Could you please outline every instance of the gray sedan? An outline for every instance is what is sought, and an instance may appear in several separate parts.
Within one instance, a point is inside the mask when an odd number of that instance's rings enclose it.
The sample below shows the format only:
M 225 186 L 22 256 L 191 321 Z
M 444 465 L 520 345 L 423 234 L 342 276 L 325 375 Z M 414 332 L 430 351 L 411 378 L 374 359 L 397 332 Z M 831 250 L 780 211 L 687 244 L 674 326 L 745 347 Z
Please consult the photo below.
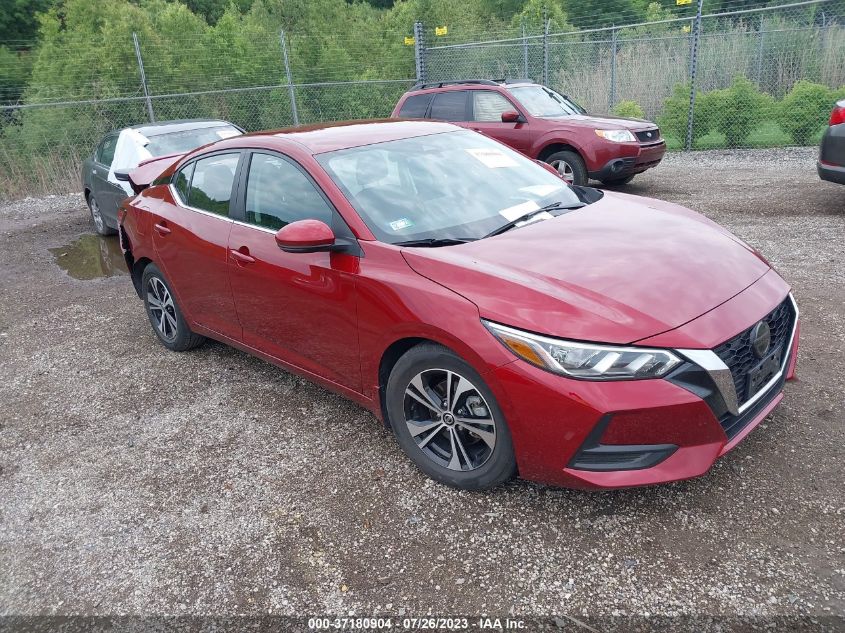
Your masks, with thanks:
M 817 166 L 819 176 L 825 180 L 845 185 L 845 99 L 835 105 L 830 118 L 830 124 L 822 139 L 819 160 Z
M 130 171 L 146 160 L 169 155 L 177 156 L 214 141 L 242 134 L 244 130 L 231 123 L 220 120 L 180 120 L 133 126 L 112 132 L 105 136 L 82 165 L 82 181 L 84 196 L 90 210 L 92 223 L 98 234 L 105 235 L 114 233 L 118 227 L 117 214 L 120 203 L 133 193 L 129 183 L 117 179 L 115 171 Z

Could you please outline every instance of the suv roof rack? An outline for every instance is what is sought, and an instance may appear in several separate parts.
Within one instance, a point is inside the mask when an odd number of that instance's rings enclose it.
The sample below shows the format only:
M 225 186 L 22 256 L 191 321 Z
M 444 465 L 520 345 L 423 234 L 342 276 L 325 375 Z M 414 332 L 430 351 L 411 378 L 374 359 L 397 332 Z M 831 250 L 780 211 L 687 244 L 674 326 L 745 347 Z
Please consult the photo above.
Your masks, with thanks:
M 491 85 L 496 86 L 501 84 L 504 80 L 468 79 L 463 80 L 448 80 L 433 82 L 424 82 L 414 85 L 410 90 L 416 90 L 432 88 L 438 88 L 450 85 L 472 84 L 477 85 Z

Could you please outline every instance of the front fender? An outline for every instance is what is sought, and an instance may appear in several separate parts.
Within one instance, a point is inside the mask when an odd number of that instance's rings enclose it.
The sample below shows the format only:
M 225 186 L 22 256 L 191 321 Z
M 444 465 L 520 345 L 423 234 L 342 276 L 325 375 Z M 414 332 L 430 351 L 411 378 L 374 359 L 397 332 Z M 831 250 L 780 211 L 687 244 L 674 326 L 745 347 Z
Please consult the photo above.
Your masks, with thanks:
M 535 139 L 532 145 L 532 157 L 539 157 L 549 146 L 557 144 L 563 144 L 571 146 L 576 149 L 587 163 L 594 159 L 594 153 L 588 144 L 585 144 L 582 139 L 578 138 L 578 135 L 570 131 L 564 130 L 555 130 L 544 133 Z
M 426 339 L 448 347 L 470 364 L 480 375 L 486 375 L 494 368 L 513 361 L 514 357 L 482 326 L 478 309 L 472 301 L 437 283 L 413 271 L 407 264 L 398 249 L 362 243 L 367 254 L 361 261 L 361 273 L 357 281 L 359 337 L 364 395 L 378 402 L 379 370 L 382 358 L 391 345 L 404 339 Z

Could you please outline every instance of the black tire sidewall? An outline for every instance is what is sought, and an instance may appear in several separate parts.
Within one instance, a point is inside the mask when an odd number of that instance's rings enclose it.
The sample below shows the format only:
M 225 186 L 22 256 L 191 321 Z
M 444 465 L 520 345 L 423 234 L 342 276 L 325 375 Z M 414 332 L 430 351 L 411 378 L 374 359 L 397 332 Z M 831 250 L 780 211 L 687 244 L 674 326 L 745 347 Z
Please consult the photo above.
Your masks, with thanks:
M 93 228 L 99 235 L 106 236 L 114 234 L 115 230 L 110 227 L 106 221 L 105 217 L 103 215 L 101 210 L 98 211 L 103 225 L 102 230 L 98 229 L 94 217 L 92 201 L 96 202 L 96 199 L 93 193 L 89 193 L 87 200 L 87 204 L 89 209 L 90 221 Z
M 141 285 L 145 310 L 151 326 L 157 338 L 164 346 L 173 351 L 183 351 L 196 346 L 195 338 L 182 314 L 172 287 L 158 267 L 154 264 L 148 264 L 143 271 Z M 148 282 L 153 277 L 158 278 L 166 287 L 172 298 L 177 326 L 177 336 L 172 340 L 165 339 L 161 334 L 153 319 L 148 302 Z
M 385 403 L 390 425 L 402 449 L 423 472 L 433 479 L 454 487 L 471 490 L 479 490 L 493 487 L 513 477 L 516 471 L 516 465 L 510 433 L 503 414 L 493 394 L 482 377 L 470 365 L 449 349 L 435 344 L 423 344 L 409 350 L 394 366 L 387 383 Z M 491 456 L 480 468 L 470 471 L 455 471 L 436 464 L 420 450 L 408 430 L 404 420 L 404 398 L 405 388 L 416 374 L 427 369 L 443 369 L 455 371 L 471 381 L 481 392 L 492 412 L 496 425 L 496 443 Z
M 577 153 L 570 151 L 560 151 L 548 156 L 544 161 L 550 164 L 554 161 L 560 161 L 568 163 L 572 167 L 573 173 L 573 182 L 570 184 L 584 186 L 588 184 L 589 179 L 586 167 L 584 161 Z

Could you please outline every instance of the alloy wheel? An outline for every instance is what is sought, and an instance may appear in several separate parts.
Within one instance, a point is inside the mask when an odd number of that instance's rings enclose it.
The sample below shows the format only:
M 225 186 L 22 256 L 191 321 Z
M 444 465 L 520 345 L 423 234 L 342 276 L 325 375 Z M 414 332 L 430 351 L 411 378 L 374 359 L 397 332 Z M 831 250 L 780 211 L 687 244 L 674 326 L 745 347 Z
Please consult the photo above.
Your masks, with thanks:
M 154 324 L 160 335 L 167 341 L 175 340 L 178 334 L 175 306 L 171 294 L 160 278 L 156 277 L 150 277 L 147 284 L 147 301 Z
M 570 184 L 574 182 L 574 171 L 571 165 L 565 161 L 555 160 L 549 164 L 556 169 L 560 175 L 566 182 Z
M 99 209 L 98 203 L 95 197 L 91 196 L 89 199 L 89 206 L 94 224 L 96 229 L 99 233 L 103 232 L 105 228 L 105 224 Z
M 415 443 L 425 455 L 436 463 L 451 470 L 470 471 L 481 467 L 492 455 L 496 442 L 496 424 L 490 408 L 478 388 L 468 379 L 454 371 L 442 369 L 428 369 L 415 375 L 405 389 L 404 402 L 405 423 Z

